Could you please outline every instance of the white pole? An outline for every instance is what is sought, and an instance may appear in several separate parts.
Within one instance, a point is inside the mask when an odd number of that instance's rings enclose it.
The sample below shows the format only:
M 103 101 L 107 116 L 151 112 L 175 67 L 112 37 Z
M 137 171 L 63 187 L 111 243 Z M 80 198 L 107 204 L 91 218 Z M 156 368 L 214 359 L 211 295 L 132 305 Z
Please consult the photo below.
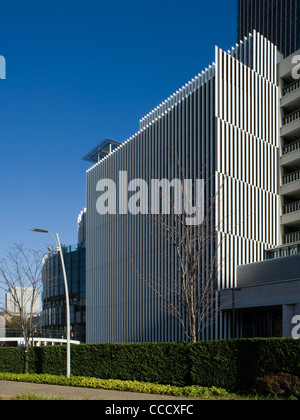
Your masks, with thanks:
M 65 291 L 66 299 L 66 303 L 67 325 L 67 375 L 68 379 L 70 377 L 71 369 L 71 359 L 70 338 L 70 313 L 69 294 L 67 280 L 66 272 L 63 253 L 60 242 L 58 233 L 56 236 L 58 245 L 58 249 L 60 254 L 62 267 L 64 282 Z
M 59 252 L 61 259 L 62 268 L 64 281 L 65 294 L 66 298 L 66 304 L 67 326 L 67 376 L 69 379 L 71 372 L 71 357 L 70 334 L 70 313 L 69 294 L 67 280 L 66 272 L 63 253 L 61 246 L 58 233 L 57 235 L 56 233 L 56 240 L 55 238 L 49 231 L 42 229 L 34 229 L 31 231 L 42 233 L 46 233 L 50 235 L 54 240 L 56 243 L 58 252 Z M 51 251 L 53 254 L 52 250 Z

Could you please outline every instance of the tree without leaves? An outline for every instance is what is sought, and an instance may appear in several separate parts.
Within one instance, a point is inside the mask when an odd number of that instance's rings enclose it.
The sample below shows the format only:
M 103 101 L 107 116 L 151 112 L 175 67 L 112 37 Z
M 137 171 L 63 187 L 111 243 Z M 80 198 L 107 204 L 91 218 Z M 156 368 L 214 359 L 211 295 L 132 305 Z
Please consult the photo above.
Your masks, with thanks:
M 22 332 L 25 344 L 24 369 L 24 373 L 28 373 L 28 350 L 33 330 L 33 321 L 34 317 L 39 315 L 39 301 L 42 288 L 41 274 L 42 264 L 42 260 L 40 252 L 29 249 L 25 249 L 22 245 L 16 245 L 9 252 L 6 258 L 0 262 L 0 290 L 5 293 L 10 293 L 11 305 L 6 305 L 4 301 L 0 301 L 0 309 L 2 313 L 13 320 L 18 326 Z M 9 308 L 12 304 L 13 308 Z
M 182 214 L 176 214 L 175 209 L 177 205 L 173 198 L 161 196 L 161 201 L 167 200 L 170 207 L 170 214 L 160 214 L 150 217 L 149 221 L 157 241 L 156 244 L 160 243 L 162 248 L 158 257 L 165 261 L 165 265 L 174 267 L 173 273 L 165 277 L 152 275 L 144 272 L 143 267 L 139 267 L 137 262 L 133 261 L 134 268 L 138 276 L 153 292 L 159 296 L 163 310 L 177 319 L 180 323 L 187 338 L 194 343 L 198 341 L 199 334 L 215 322 L 217 315 L 222 309 L 219 304 L 217 293 L 217 278 L 223 263 L 220 258 L 219 251 L 221 244 L 218 235 L 219 228 L 216 224 L 215 217 L 215 206 L 224 185 L 226 175 L 225 175 L 214 196 L 205 202 L 203 206 L 204 212 L 202 223 L 194 226 L 187 225 L 186 220 L 192 215 L 183 210 Z M 186 173 L 181 167 L 177 159 L 179 178 L 183 186 Z M 215 175 L 206 180 L 204 184 L 204 189 L 215 183 Z M 184 201 L 185 192 L 182 188 L 181 194 Z M 223 231 L 223 242 L 226 235 Z M 205 173 L 205 167 L 200 173 Z M 196 188 L 194 182 L 192 188 Z

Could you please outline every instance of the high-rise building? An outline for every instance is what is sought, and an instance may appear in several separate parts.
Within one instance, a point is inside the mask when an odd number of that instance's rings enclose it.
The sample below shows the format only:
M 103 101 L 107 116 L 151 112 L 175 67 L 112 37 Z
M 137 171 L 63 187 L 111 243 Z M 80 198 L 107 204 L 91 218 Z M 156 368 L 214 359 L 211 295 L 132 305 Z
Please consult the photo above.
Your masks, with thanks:
M 279 64 L 279 73 L 281 93 L 280 105 L 281 111 L 281 120 L 282 120 L 280 132 L 282 151 L 280 159 L 281 179 L 281 199 L 282 203 L 281 222 L 283 238 L 283 246 L 292 250 L 300 246 L 300 80 L 293 77 L 293 69 L 295 68 L 294 59 L 300 56 L 300 49 L 292 55 L 288 57 Z M 294 254 L 298 252 L 294 251 Z
M 188 170 L 194 179 L 201 177 L 205 182 L 205 197 L 211 213 L 210 227 L 215 233 L 213 243 L 207 244 L 199 275 L 204 280 L 203 266 L 213 260 L 219 267 L 211 294 L 217 297 L 220 290 L 234 288 L 236 284 L 236 265 L 262 261 L 266 250 L 281 245 L 279 183 L 279 95 L 277 71 L 278 54 L 276 46 L 255 31 L 228 53 L 216 48 L 215 62 L 142 119 L 137 133 L 105 157 L 96 160 L 95 165 L 87 171 L 87 279 L 87 342 L 116 342 L 179 341 L 185 339 L 184 331 L 178 319 L 171 314 L 163 311 L 163 295 L 155 293 L 139 276 L 135 267 L 142 267 L 144 277 L 176 278 L 176 272 L 168 259 L 162 257 L 169 249 L 165 238 L 153 236 L 153 222 L 143 215 L 129 214 L 124 206 L 121 212 L 100 215 L 97 206 L 100 194 L 99 181 L 107 179 L 120 188 L 119 175 L 121 171 L 128 173 L 128 181 L 139 179 L 145 180 L 149 185 L 152 178 L 172 180 L 176 178 L 175 151 L 183 168 Z M 219 305 L 216 299 L 214 310 L 205 319 L 206 327 L 199 334 L 199 339 L 228 338 L 231 334 L 231 323 L 230 314 L 224 313 L 215 316 Z
M 6 321 L 4 317 L 0 315 L 0 337 L 2 337 L 2 338 L 6 336 Z
M 285 57 L 291 54 L 300 48 L 300 0 L 238 0 L 238 40 L 242 39 L 254 30 L 258 31 L 278 47 L 278 49 Z

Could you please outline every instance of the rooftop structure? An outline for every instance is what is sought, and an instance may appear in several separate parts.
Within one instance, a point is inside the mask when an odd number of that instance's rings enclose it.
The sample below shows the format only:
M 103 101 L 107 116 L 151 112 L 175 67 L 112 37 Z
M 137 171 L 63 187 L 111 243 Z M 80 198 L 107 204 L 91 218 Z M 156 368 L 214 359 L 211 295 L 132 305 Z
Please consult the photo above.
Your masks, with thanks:
M 119 147 L 120 147 L 121 143 L 117 141 L 113 140 L 109 138 L 106 138 L 85 156 L 84 155 L 83 160 L 93 163 L 97 163 L 101 161 L 104 157 L 108 156 L 111 152 Z

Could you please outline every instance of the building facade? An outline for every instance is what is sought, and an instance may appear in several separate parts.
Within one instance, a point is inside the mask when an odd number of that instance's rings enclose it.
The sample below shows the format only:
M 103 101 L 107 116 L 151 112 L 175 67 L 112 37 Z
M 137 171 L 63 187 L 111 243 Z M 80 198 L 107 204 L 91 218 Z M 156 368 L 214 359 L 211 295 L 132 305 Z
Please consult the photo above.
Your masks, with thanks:
M 279 51 L 284 55 L 284 57 L 288 56 L 300 48 L 300 0 L 238 0 L 238 40 L 248 36 L 254 30 L 259 32 L 277 46 Z
M 293 318 L 300 315 L 300 255 L 294 255 L 241 266 L 237 266 L 237 288 L 230 290 L 223 290 L 221 293 L 221 305 L 224 312 L 229 311 L 231 315 L 233 335 L 236 338 L 271 337 L 291 337 L 293 326 Z
M 78 244 L 83 244 L 85 243 L 86 233 L 86 209 L 85 209 L 79 214 L 77 223 L 78 239 Z
M 295 68 L 294 57 L 300 57 L 300 49 L 279 64 L 279 71 L 281 94 L 280 104 L 281 112 L 281 127 L 280 131 L 282 151 L 280 159 L 281 181 L 281 188 L 280 190 L 282 202 L 281 223 L 283 238 L 283 245 L 290 248 L 292 253 L 293 245 L 295 249 L 293 253 L 297 253 L 296 249 L 300 242 L 300 79 L 293 78 L 293 69 Z
M 43 289 L 42 297 L 43 305 L 43 310 L 41 316 L 41 329 L 46 332 L 53 331 L 65 331 L 67 323 L 66 320 L 66 305 L 64 284 L 60 256 L 57 254 L 54 255 L 50 254 L 44 260 L 42 273 Z M 83 342 L 85 341 L 85 243 L 80 245 L 64 247 L 63 252 L 66 270 L 69 291 L 70 307 L 70 319 L 72 336 Z
M 173 180 L 177 175 L 175 153 L 181 167 L 188 170 L 193 179 L 202 178 L 205 182 L 205 212 L 211 212 L 211 228 L 215 232 L 214 240 L 207 245 L 199 274 L 203 281 L 206 273 L 202 272 L 205 261 L 214 261 L 217 267 L 215 281 L 211 293 L 216 299 L 215 307 L 207 317 L 206 327 L 199 334 L 198 339 L 214 339 L 230 337 L 232 323 L 228 312 L 218 313 L 218 294 L 220 290 L 236 287 L 236 266 L 264 260 L 265 250 L 281 246 L 279 180 L 279 97 L 277 63 L 280 58 L 276 46 L 255 31 L 249 37 L 238 44 L 229 53 L 216 48 L 215 62 L 142 119 L 139 132 L 94 165 L 87 173 L 87 269 L 86 273 L 87 295 L 87 343 L 114 342 L 179 341 L 186 339 L 183 329 L 177 318 L 162 309 L 163 295 L 155 293 L 140 277 L 163 276 L 167 286 L 169 277 L 176 277 L 176 273 L 162 253 L 171 252 L 165 238 L 154 236 L 153 222 L 143 214 L 133 215 L 122 205 L 115 214 L 98 214 L 97 205 L 100 194 L 99 181 L 109 179 L 119 188 L 123 181 L 119 179 L 120 172 L 127 172 L 128 180 L 144 179 L 149 185 L 151 178 Z
M 224 312 L 229 311 L 234 322 L 233 330 L 236 337 L 266 337 L 279 336 L 290 337 L 293 329 L 292 319 L 300 314 L 300 192 L 300 78 L 295 70 L 296 60 L 300 55 L 299 49 L 278 64 L 278 69 L 280 105 L 280 155 L 278 176 L 280 184 L 280 227 L 282 238 L 280 246 L 266 251 L 265 261 L 254 264 L 237 266 L 237 288 L 231 291 L 222 291 L 221 298 Z
M 78 244 L 71 246 L 62 246 L 69 293 L 71 333 L 73 339 L 85 342 L 86 332 L 86 273 L 86 247 L 85 243 L 86 221 L 86 212 L 84 209 L 78 217 L 77 229 L 78 237 Z M 42 297 L 43 309 L 41 315 L 41 327 L 44 332 L 59 331 L 66 331 L 67 320 L 66 319 L 66 304 L 64 283 L 60 255 L 51 253 L 44 257 L 43 261 L 42 274 L 43 290 Z

